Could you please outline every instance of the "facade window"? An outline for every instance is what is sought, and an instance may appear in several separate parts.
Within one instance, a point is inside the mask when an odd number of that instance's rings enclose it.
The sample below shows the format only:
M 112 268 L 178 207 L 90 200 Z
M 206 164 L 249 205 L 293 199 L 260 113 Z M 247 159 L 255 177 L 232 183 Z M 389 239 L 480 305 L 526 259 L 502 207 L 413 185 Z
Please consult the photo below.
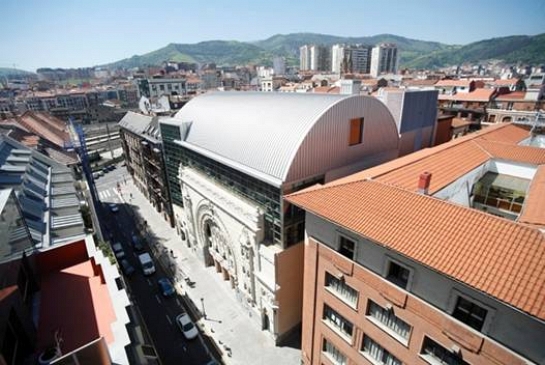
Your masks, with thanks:
M 386 309 L 380 306 L 373 301 L 369 301 L 368 313 L 367 314 L 374 322 L 378 322 L 396 335 L 404 339 L 404 340 L 408 340 L 411 330 L 411 326 L 404 321 L 399 318 L 394 314 L 393 310 Z
M 160 84 L 159 87 L 160 90 L 163 91 L 165 90 L 165 86 L 162 84 Z
M 386 278 L 393 283 L 406 290 L 408 283 L 410 274 L 410 270 L 394 262 L 390 261 Z
M 470 365 L 461 358 L 461 356 L 448 350 L 430 338 L 425 336 L 424 340 L 421 355 L 425 360 L 431 364 L 436 365 Z
M 343 236 L 340 237 L 339 253 L 344 256 L 352 260 L 354 259 L 355 242 Z
M 399 360 L 380 345 L 369 337 L 365 335 L 363 342 L 362 349 L 361 349 L 365 356 L 370 359 L 373 363 L 379 364 L 390 365 L 399 365 L 403 364 Z
M 357 145 L 362 143 L 363 137 L 364 118 L 355 118 L 350 120 L 350 129 L 349 142 L 349 146 Z
M 346 302 L 355 308 L 357 306 L 358 296 L 358 292 L 354 289 L 345 283 L 344 280 L 338 278 L 326 272 L 325 285 L 329 289 Z
M 347 359 L 345 355 L 339 350 L 330 342 L 326 339 L 324 339 L 323 342 L 323 351 L 324 353 L 334 364 L 339 365 L 346 365 L 347 363 Z
M 487 310 L 472 302 L 460 296 L 458 298 L 456 306 L 452 314 L 454 318 L 455 318 L 466 324 L 471 327 L 479 331 L 482 329 L 487 314 Z
M 350 338 L 352 337 L 353 329 L 353 325 L 338 313 L 326 304 L 324 304 L 323 317 L 325 321 L 343 334 Z

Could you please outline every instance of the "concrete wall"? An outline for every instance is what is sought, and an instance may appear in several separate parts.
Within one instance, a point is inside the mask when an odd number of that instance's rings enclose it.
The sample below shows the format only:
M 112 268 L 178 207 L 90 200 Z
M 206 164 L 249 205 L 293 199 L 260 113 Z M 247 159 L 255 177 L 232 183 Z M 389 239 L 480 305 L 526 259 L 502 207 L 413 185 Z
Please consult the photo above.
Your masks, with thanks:
M 280 252 L 276 256 L 276 282 L 279 287 L 276 294 L 276 298 L 279 304 L 278 323 L 277 331 L 282 334 L 286 333 L 295 328 L 301 323 L 303 294 L 303 269 L 304 245 L 302 242 Z M 283 338 L 278 338 L 280 343 Z
M 352 316 L 349 310 L 345 318 L 354 318 L 354 323 L 361 322 L 361 312 L 366 312 L 364 303 L 368 300 L 363 295 L 368 296 L 380 305 L 386 299 L 390 302 L 406 302 L 405 307 L 401 306 L 400 310 L 413 306 L 412 315 L 402 310 L 399 316 L 414 327 L 410 340 L 409 351 L 401 349 L 395 355 L 405 363 L 422 363 L 413 353 L 419 354 L 424 334 L 434 334 L 432 337 L 450 349 L 453 343 L 463 348 L 464 359 L 472 364 L 483 364 L 494 363 L 493 358 L 503 364 L 522 363 L 521 356 L 537 363 L 545 363 L 545 349 L 541 344 L 545 334 L 545 323 L 474 289 L 441 274 L 366 239 L 359 237 L 356 244 L 354 275 L 342 269 L 346 282 L 358 290 L 360 294 L 357 311 L 360 312 L 360 317 Z M 319 242 L 325 247 L 337 250 L 339 233 L 353 238 L 358 236 L 307 212 L 306 219 L 306 231 L 311 238 L 309 245 L 314 241 Z M 464 295 L 489 310 L 481 333 L 476 331 L 456 320 L 451 316 L 458 294 Z M 411 269 L 411 276 L 406 292 L 383 279 L 389 259 L 396 261 Z M 323 266 L 334 272 L 343 266 L 342 261 L 352 262 L 335 253 L 328 252 L 328 259 L 318 263 L 318 293 L 323 286 Z M 320 326 L 322 307 L 316 307 L 315 326 Z M 308 301 L 305 301 L 304 312 L 310 310 Z M 308 344 L 304 344 L 302 349 L 308 349 Z M 305 293 L 305 298 L 310 298 L 310 294 Z M 357 275 L 362 275 L 362 279 L 356 279 Z M 317 305 L 321 305 L 318 294 Z M 385 343 L 392 343 L 391 337 Z

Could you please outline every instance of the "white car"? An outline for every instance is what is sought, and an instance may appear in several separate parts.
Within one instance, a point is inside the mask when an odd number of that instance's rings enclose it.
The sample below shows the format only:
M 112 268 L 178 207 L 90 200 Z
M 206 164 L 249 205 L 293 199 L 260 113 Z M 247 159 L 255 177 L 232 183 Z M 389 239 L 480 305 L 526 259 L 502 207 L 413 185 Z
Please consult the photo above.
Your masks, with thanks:
M 195 339 L 198 335 L 199 333 L 197 329 L 187 313 L 182 313 L 176 317 L 176 322 L 178 325 L 185 338 L 189 340 L 191 339 Z
M 117 242 L 112 245 L 112 248 L 116 257 L 116 258 L 121 259 L 121 258 L 125 257 L 125 254 L 122 246 L 121 243 Z

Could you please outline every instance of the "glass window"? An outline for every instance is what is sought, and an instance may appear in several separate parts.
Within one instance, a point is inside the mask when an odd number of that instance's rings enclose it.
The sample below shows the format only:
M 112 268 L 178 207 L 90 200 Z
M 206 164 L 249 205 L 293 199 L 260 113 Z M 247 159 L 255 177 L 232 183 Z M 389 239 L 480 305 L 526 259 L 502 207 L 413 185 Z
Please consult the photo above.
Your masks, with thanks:
M 337 329 L 342 333 L 347 336 L 351 338 L 353 331 L 353 325 L 338 313 L 326 304 L 324 304 L 323 319 Z
M 482 329 L 487 314 L 487 310 L 468 300 L 462 297 L 458 297 L 457 303 L 453 313 L 453 317 L 459 320 L 473 328 L 479 331 Z
M 354 255 L 355 245 L 354 241 L 351 240 L 343 236 L 340 237 L 340 242 L 339 253 L 344 256 L 352 260 L 354 259 Z
M 338 350 L 332 343 L 325 339 L 323 341 L 323 350 L 324 352 L 332 362 L 338 365 L 345 365 L 347 364 L 347 360 L 345 355 Z
M 406 268 L 394 262 L 390 261 L 387 276 L 386 278 L 393 283 L 406 290 L 409 279 L 410 271 Z
M 470 365 L 465 361 L 463 360 L 459 354 L 456 354 L 448 350 L 430 338 L 426 336 L 424 339 L 423 345 L 421 353 L 423 358 L 427 360 L 430 363 L 436 365 Z
M 350 120 L 350 127 L 349 144 L 350 146 L 355 145 L 362 143 L 363 135 L 364 118 L 355 118 Z
M 366 356 L 371 358 L 380 364 L 389 365 L 399 365 L 403 364 L 399 360 L 380 345 L 369 337 L 365 335 L 363 343 L 362 350 Z
M 357 306 L 358 296 L 358 292 L 354 289 L 345 283 L 344 280 L 339 279 L 329 273 L 326 272 L 325 285 L 338 296 L 349 304 L 355 307 Z
M 396 334 L 405 339 L 408 339 L 411 331 L 411 326 L 404 321 L 399 318 L 394 314 L 393 310 L 386 309 L 380 306 L 373 301 L 369 301 L 368 316 L 372 317 L 392 331 Z

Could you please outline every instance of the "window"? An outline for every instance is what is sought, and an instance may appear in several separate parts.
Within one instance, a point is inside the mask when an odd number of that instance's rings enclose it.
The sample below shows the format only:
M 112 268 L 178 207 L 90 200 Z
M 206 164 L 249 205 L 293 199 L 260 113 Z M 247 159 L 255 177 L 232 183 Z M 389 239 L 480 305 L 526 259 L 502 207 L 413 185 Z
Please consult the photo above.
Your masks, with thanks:
M 363 343 L 362 350 L 365 356 L 370 359 L 373 363 L 388 365 L 399 365 L 403 364 L 399 360 L 386 350 L 380 345 L 369 337 L 365 335 Z
M 454 318 L 459 320 L 471 327 L 479 331 L 482 329 L 487 314 L 487 310 L 468 300 L 462 297 L 458 297 L 457 303 L 455 308 L 452 314 Z
M 323 350 L 326 355 L 333 362 L 338 365 L 345 365 L 347 364 L 347 360 L 345 355 L 343 354 L 331 343 L 327 340 L 325 338 L 323 341 Z
M 368 313 L 367 314 L 373 322 L 377 322 L 386 327 L 396 335 L 406 340 L 408 340 L 411 330 L 411 326 L 404 321 L 399 318 L 394 314 L 393 310 L 386 309 L 380 306 L 373 301 L 369 301 Z
M 431 364 L 436 365 L 470 365 L 462 359 L 460 355 L 452 352 L 448 350 L 442 346 L 426 336 L 424 340 L 422 349 L 421 354 L 424 359 Z
M 355 308 L 357 306 L 358 294 L 356 290 L 349 286 L 342 280 L 337 278 L 329 273 L 326 272 L 325 285 L 329 289 L 346 302 Z
M 353 331 L 353 325 L 343 317 L 340 315 L 326 304 L 324 304 L 323 318 L 325 321 L 343 334 L 351 338 Z
M 159 87 L 160 90 L 163 91 L 165 90 L 165 86 L 162 84 L 160 84 Z
M 362 143 L 363 135 L 364 118 L 355 118 L 350 120 L 350 129 L 349 142 L 349 146 L 357 145 Z
M 406 289 L 409 280 L 410 270 L 394 262 L 390 261 L 387 276 L 386 278 L 393 283 L 405 289 Z
M 354 241 L 351 240 L 343 236 L 340 237 L 339 253 L 344 256 L 352 260 L 354 259 L 354 253 L 355 245 Z

